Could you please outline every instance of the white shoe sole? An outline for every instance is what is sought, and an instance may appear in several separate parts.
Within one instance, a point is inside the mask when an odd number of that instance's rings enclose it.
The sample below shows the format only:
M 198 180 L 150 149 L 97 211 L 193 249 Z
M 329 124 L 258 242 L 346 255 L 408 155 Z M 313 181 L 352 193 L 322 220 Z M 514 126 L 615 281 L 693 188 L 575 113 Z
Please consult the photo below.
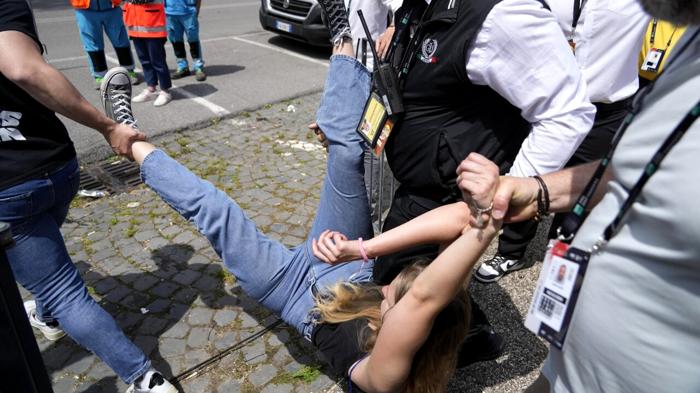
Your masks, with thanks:
M 29 317 L 30 312 L 36 309 L 35 301 L 32 300 L 24 302 L 24 307 L 28 317 L 31 326 L 39 330 L 44 336 L 47 340 L 52 341 L 56 341 L 65 336 L 66 334 L 63 330 L 55 328 L 51 328 L 37 321 L 33 318 Z

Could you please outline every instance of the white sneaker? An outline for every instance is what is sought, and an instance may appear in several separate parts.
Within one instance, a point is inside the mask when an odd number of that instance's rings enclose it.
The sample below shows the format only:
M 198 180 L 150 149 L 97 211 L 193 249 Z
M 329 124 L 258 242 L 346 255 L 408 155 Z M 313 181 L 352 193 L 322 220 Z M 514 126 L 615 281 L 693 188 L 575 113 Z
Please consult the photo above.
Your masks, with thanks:
M 149 101 L 156 99 L 159 95 L 157 91 L 151 91 L 148 89 L 144 89 L 142 92 L 132 98 L 132 102 L 136 102 L 137 103 Z
M 526 266 L 522 259 L 509 259 L 501 255 L 497 254 L 492 258 L 482 263 L 475 273 L 474 275 L 477 280 L 483 283 L 487 283 L 494 282 L 498 280 L 508 273 L 518 270 Z
M 164 106 L 165 105 L 172 101 L 172 96 L 169 92 L 165 91 L 159 91 L 158 95 L 153 104 L 156 107 Z
M 143 376 L 139 378 L 127 389 L 126 393 L 178 393 L 177 389 L 158 372 L 151 368 L 150 370 L 146 372 Z
M 65 336 L 66 334 L 63 330 L 57 327 L 53 327 L 49 326 L 45 323 L 38 319 L 36 312 L 36 304 L 35 300 L 24 301 L 24 307 L 30 322 L 31 326 L 39 329 L 46 338 L 51 341 L 55 341 Z

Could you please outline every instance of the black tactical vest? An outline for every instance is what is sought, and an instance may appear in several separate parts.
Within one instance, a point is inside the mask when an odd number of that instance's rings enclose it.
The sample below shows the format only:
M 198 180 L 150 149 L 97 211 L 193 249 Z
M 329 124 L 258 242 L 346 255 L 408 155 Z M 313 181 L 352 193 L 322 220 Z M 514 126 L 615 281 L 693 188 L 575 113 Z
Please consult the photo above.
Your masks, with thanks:
M 393 131 L 386 147 L 387 157 L 392 170 L 398 181 L 415 192 L 438 200 L 456 194 L 455 183 L 457 165 L 472 152 L 477 152 L 496 162 L 505 173 L 510 167 L 531 127 L 520 115 L 520 111 L 487 86 L 479 86 L 471 83 L 466 72 L 467 49 L 476 37 L 487 15 L 500 0 L 432 0 L 435 2 L 420 31 L 416 54 L 405 82 L 403 93 L 405 113 Z M 397 15 L 397 22 L 411 7 L 415 7 L 412 18 L 417 23 L 426 7 L 424 0 L 407 0 Z M 403 41 L 401 46 L 407 46 L 408 36 Z

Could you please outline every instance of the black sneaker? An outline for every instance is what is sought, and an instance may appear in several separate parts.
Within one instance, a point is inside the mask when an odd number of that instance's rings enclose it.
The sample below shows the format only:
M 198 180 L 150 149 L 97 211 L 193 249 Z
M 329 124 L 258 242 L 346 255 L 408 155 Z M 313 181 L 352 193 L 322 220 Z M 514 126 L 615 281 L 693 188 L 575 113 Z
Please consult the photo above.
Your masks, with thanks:
M 326 22 L 329 29 L 333 46 L 337 46 L 343 43 L 344 39 L 352 40 L 347 11 L 343 0 L 317 0 L 326 18 Z
M 178 68 L 176 71 L 171 74 L 171 79 L 175 80 L 178 79 L 191 75 L 190 69 L 186 68 Z
M 482 325 L 474 328 L 472 333 L 465 339 L 460 348 L 458 356 L 457 368 L 465 367 L 478 362 L 493 360 L 497 358 L 503 354 L 505 343 L 503 338 L 499 333 L 495 332 L 490 325 Z
M 132 94 L 131 81 L 128 71 L 122 67 L 116 67 L 109 70 L 102 81 L 100 89 L 102 102 L 106 115 L 118 123 L 126 124 L 132 127 L 137 128 L 131 107 L 131 96 Z
M 205 81 L 207 77 L 206 73 L 200 68 L 199 68 L 195 70 L 195 79 L 200 82 Z
M 521 259 L 509 259 L 501 255 L 497 254 L 489 260 L 482 263 L 474 275 L 478 281 L 485 283 L 495 282 L 508 273 L 523 268 L 525 264 Z

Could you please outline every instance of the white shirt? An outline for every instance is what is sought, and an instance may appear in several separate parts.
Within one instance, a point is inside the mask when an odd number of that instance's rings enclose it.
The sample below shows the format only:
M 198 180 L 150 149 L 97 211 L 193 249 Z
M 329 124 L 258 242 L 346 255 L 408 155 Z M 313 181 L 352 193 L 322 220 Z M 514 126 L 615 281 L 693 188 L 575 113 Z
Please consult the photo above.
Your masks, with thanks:
M 386 31 L 389 12 L 395 12 L 402 4 L 403 0 L 344 0 L 346 8 L 348 9 L 348 17 L 354 46 L 356 50 L 356 57 L 361 58 L 362 45 L 358 51 L 357 44 L 358 40 L 367 38 L 359 17 L 357 11 L 362 10 L 364 17 L 373 40 Z M 373 70 L 374 60 L 368 43 L 366 50 L 366 65 L 369 70 Z
M 598 103 L 613 103 L 634 95 L 638 88 L 638 54 L 645 31 L 650 19 L 649 15 L 645 13 L 637 0 L 587 0 L 584 4 L 573 38 L 576 45 L 575 57 L 587 83 L 590 101 Z M 572 36 L 573 0 L 546 0 L 568 40 Z
M 520 177 L 548 173 L 561 169 L 568 161 L 592 127 L 596 109 L 587 98 L 586 85 L 570 48 L 555 18 L 535 0 L 503 0 L 490 11 L 472 45 L 467 49 L 466 66 L 468 76 L 475 85 L 487 85 L 520 110 L 523 118 L 532 124 L 532 130 L 522 145 L 509 174 Z

